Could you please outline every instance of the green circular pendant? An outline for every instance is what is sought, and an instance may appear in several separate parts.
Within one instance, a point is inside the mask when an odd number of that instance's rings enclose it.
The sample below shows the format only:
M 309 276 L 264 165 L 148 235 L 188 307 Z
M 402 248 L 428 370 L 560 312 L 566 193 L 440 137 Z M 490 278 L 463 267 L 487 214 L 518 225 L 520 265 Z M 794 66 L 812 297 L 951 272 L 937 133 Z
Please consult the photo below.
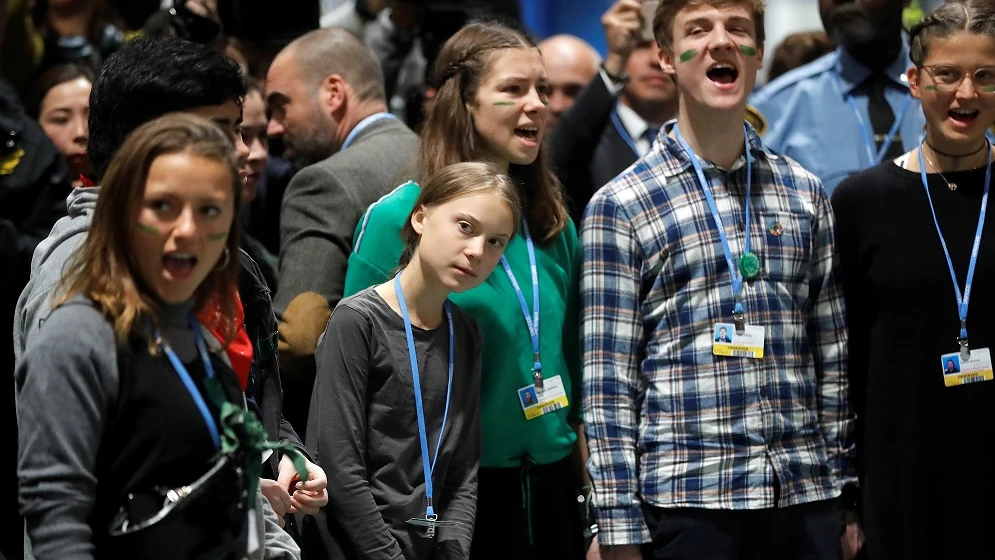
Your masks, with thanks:
M 746 280 L 753 280 L 758 276 L 760 269 L 760 261 L 758 256 L 751 251 L 746 251 L 740 258 L 738 264 L 741 273 Z

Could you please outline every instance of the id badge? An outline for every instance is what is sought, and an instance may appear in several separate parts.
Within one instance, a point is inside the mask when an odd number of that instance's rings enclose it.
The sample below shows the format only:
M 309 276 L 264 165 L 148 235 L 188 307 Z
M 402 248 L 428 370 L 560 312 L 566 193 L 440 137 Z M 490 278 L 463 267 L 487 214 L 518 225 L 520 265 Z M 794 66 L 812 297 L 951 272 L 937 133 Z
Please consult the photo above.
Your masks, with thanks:
M 962 360 L 959 352 L 941 355 L 941 367 L 945 386 L 950 387 L 985 381 L 990 381 L 995 377 L 989 348 L 982 348 L 970 350 L 970 359 Z
M 518 396 L 527 421 L 568 406 L 568 399 L 560 376 L 544 379 L 542 390 L 538 388 L 533 384 L 526 386 L 518 390 Z
M 762 359 L 764 355 L 765 327 L 753 325 L 746 325 L 743 334 L 737 334 L 734 323 L 715 323 L 712 334 L 713 346 L 713 355 L 717 356 Z
M 461 525 L 463 524 L 461 522 L 451 521 L 445 521 L 437 519 L 437 515 L 433 518 L 424 517 L 420 518 L 414 517 L 407 520 L 407 524 L 426 528 L 426 536 L 430 538 L 434 538 L 438 527 L 449 527 Z

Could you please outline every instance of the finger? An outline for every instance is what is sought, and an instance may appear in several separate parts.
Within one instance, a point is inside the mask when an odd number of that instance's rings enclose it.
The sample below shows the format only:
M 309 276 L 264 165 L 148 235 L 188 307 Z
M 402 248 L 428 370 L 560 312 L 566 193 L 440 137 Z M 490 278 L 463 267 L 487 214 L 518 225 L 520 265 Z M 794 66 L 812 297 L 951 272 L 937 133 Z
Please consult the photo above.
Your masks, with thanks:
M 296 490 L 319 491 L 324 490 L 327 486 L 327 480 L 323 478 L 318 479 L 313 479 L 307 481 L 297 482 L 295 486 Z
M 308 515 L 315 515 L 321 507 L 319 504 L 307 501 L 304 496 L 295 495 L 295 496 L 292 500 L 294 509 L 298 512 Z
M 285 468 L 282 462 L 281 463 L 277 481 L 282 489 L 289 490 L 292 486 L 297 473 L 293 468 Z
M 280 528 L 284 528 L 286 523 L 284 518 L 281 514 L 277 516 L 278 520 L 278 525 Z

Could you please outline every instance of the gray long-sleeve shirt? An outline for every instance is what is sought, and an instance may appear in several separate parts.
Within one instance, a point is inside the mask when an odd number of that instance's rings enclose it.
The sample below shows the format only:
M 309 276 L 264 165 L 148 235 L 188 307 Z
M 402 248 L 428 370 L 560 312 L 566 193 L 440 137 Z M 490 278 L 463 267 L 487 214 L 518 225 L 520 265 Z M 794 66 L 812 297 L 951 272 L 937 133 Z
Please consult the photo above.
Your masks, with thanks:
M 426 491 L 409 356 L 403 321 L 372 287 L 342 301 L 333 313 L 316 352 L 317 377 L 312 399 L 306 442 L 328 475 L 330 503 L 305 529 L 305 542 L 316 542 L 307 536 L 308 529 L 315 530 L 324 549 L 318 552 L 321 557 L 387 559 L 469 558 L 475 512 L 477 473 L 480 457 L 479 393 L 481 336 L 475 321 L 453 305 L 454 343 L 454 375 L 447 421 L 433 475 L 435 508 L 441 520 L 462 524 L 438 529 L 435 539 L 427 538 L 425 528 L 406 524 L 409 518 L 425 516 Z M 413 328 L 430 456 L 436 453 L 447 394 L 449 337 L 446 321 L 431 331 Z

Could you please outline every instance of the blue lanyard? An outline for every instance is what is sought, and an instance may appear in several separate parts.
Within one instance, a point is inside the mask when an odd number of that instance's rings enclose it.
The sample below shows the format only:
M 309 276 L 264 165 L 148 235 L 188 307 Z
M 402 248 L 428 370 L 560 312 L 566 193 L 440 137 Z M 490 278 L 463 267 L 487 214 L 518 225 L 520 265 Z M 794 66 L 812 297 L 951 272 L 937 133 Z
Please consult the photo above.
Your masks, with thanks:
M 723 223 L 716 203 L 698 158 L 690 146 L 685 142 L 680 133 L 679 127 L 675 125 L 673 129 L 678 142 L 687 153 L 697 175 L 717 228 L 731 277 L 734 299 L 734 317 L 742 317 L 744 311 L 742 303 L 739 299 L 743 286 L 743 276 L 735 264 Z M 744 150 L 746 162 L 747 182 L 745 205 L 745 239 L 744 254 L 751 253 L 750 226 L 750 209 L 752 174 L 752 158 L 750 153 L 747 127 L 744 123 Z
M 450 302 L 446 299 L 444 306 L 448 327 L 449 343 L 448 382 L 445 408 L 435 453 L 430 463 L 426 426 L 420 382 L 420 376 L 411 322 L 400 282 L 400 271 L 394 278 L 394 285 L 403 319 L 412 374 L 418 427 L 426 490 L 426 519 L 433 521 L 439 519 L 433 508 L 433 483 L 432 476 L 441 446 L 448 415 L 453 378 L 454 362 L 454 332 Z
M 166 340 L 162 338 L 158 329 L 155 334 L 174 369 L 190 394 L 203 417 L 216 450 L 220 450 L 221 446 L 219 432 L 213 417 L 196 385 L 185 367 Z M 201 327 L 194 317 L 190 316 L 188 320 L 189 325 L 194 334 L 199 354 L 203 362 L 206 376 L 210 379 L 214 377 L 214 369 L 201 332 Z
M 619 135 L 622 139 L 630 148 L 636 156 L 637 158 L 640 157 L 640 153 L 636 144 L 627 130 L 622 123 L 618 114 L 617 109 L 613 107 L 610 113 L 610 117 Z
M 533 375 L 533 382 L 536 388 L 541 390 L 543 386 L 542 368 L 539 343 L 540 311 L 539 286 L 534 243 L 528 227 L 527 221 L 523 218 L 522 223 L 525 236 L 531 271 L 533 299 L 533 310 L 530 312 L 522 290 L 505 256 L 502 255 L 500 261 L 518 298 L 529 332 L 534 354 Z
M 934 206 L 928 186 L 923 153 L 923 141 L 919 147 L 919 164 L 922 183 L 926 193 L 935 225 L 947 262 L 954 288 L 961 325 L 959 338 L 962 359 L 968 359 L 970 355 L 966 323 L 970 298 L 987 208 L 990 183 L 992 158 L 990 144 L 988 152 L 988 161 L 985 176 L 984 189 L 980 213 L 963 293 L 959 286 L 947 245 L 938 222 Z
M 879 150 L 875 152 L 876 144 L 874 137 L 855 101 L 851 94 L 846 94 L 846 98 L 854 113 L 858 123 L 864 141 L 867 154 L 872 166 L 881 163 L 888 151 L 903 122 L 906 113 L 912 101 L 912 96 L 908 95 L 891 128 L 885 141 Z
M 351 143 L 359 133 L 370 125 L 378 121 L 397 117 L 391 113 L 387 112 L 382 112 L 369 116 L 358 123 L 347 136 L 342 145 L 341 150 L 345 150 Z

